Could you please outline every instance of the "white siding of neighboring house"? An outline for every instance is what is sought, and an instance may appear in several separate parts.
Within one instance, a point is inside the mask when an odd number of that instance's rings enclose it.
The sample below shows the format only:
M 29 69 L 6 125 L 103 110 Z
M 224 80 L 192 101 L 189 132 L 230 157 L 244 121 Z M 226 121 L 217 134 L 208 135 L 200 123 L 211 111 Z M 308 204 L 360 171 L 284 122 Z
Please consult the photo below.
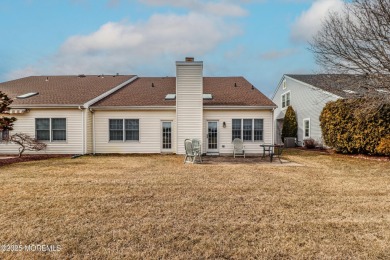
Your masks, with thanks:
M 320 125 L 319 117 L 323 108 L 327 102 L 339 99 L 337 96 L 313 87 L 289 77 L 284 77 L 286 81 L 286 89 L 283 89 L 283 79 L 282 79 L 272 100 L 278 107 L 274 112 L 275 126 L 275 142 L 281 142 L 280 137 L 281 129 L 277 129 L 277 119 L 283 119 L 287 108 L 282 108 L 282 95 L 290 90 L 290 95 L 291 105 L 295 111 L 297 116 L 298 130 L 298 140 L 299 144 L 302 144 L 304 137 L 303 120 L 310 117 L 311 127 L 311 135 L 310 137 L 317 141 L 322 142 L 322 135 Z
M 184 140 L 188 138 L 192 139 L 195 138 L 203 140 L 203 85 L 203 62 L 176 62 L 176 72 L 177 76 L 176 83 L 177 126 L 177 154 L 185 154 Z
M 171 152 L 175 152 L 176 128 L 175 129 L 176 121 L 175 110 L 167 111 L 100 111 L 96 110 L 94 118 L 95 131 L 94 135 L 95 141 L 96 153 L 162 153 L 162 144 L 161 121 L 172 121 L 173 132 L 172 139 L 173 144 L 172 145 L 173 148 Z M 109 119 L 139 119 L 139 141 L 109 141 Z
M 206 136 L 208 131 L 208 121 L 218 121 L 218 148 L 220 154 L 233 154 L 232 131 L 232 119 L 263 119 L 263 141 L 251 141 L 253 142 L 245 141 L 244 144 L 246 153 L 251 154 L 260 154 L 262 151 L 261 144 L 270 144 L 274 141 L 272 139 L 273 131 L 273 120 L 272 118 L 273 114 L 272 110 L 205 110 L 204 113 L 204 124 L 203 122 L 205 136 L 202 149 L 205 154 L 207 151 L 207 140 Z M 223 122 L 227 123 L 226 124 L 226 128 L 223 128 Z
M 67 140 L 63 142 L 58 141 L 54 142 L 46 142 L 47 146 L 46 150 L 40 152 L 39 153 L 56 154 L 78 154 L 82 153 L 83 146 L 82 139 L 82 112 L 76 108 L 74 109 L 31 109 L 28 113 L 14 115 L 17 119 L 14 125 L 14 130 L 10 131 L 10 135 L 17 133 L 25 133 L 35 138 L 35 118 L 66 118 L 67 136 Z M 0 154 L 18 154 L 18 146 L 11 143 L 0 143 Z M 27 151 L 24 153 L 37 153 L 39 152 L 32 151 Z

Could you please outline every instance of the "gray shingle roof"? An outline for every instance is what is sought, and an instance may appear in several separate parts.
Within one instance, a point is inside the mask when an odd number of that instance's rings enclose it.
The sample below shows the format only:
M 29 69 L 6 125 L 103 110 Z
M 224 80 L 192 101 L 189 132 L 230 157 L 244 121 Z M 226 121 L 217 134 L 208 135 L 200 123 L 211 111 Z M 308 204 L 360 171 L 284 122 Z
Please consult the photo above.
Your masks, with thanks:
M 176 106 L 176 100 L 165 100 L 165 95 L 176 93 L 176 77 L 140 77 L 138 79 L 93 105 L 94 107 L 119 106 Z M 263 94 L 256 88 L 254 88 L 244 77 L 203 77 L 203 94 L 212 94 L 212 99 L 203 101 L 204 105 L 213 106 L 276 106 L 272 101 Z
M 369 93 L 382 94 L 376 90 L 382 88 L 370 79 L 363 75 L 339 74 L 314 74 L 304 75 L 290 74 L 286 74 L 286 76 L 311 85 L 318 88 L 336 95 L 343 98 L 353 98 L 364 95 Z

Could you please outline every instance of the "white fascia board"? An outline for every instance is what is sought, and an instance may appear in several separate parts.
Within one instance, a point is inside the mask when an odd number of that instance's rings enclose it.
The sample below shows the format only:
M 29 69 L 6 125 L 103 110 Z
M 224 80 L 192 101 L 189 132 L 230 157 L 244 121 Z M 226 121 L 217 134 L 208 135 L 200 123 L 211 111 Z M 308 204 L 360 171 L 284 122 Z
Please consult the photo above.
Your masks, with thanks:
M 87 102 L 83 105 L 84 108 L 88 108 L 95 103 L 106 97 L 111 94 L 115 92 L 132 82 L 138 78 L 138 76 L 135 76 L 130 79 L 113 88 L 106 92 L 91 100 Z
M 204 110 L 271 110 L 275 108 L 277 108 L 277 106 L 203 106 Z
M 98 107 L 91 106 L 90 108 L 95 111 L 102 110 L 176 110 L 176 107 L 174 106 L 96 106 Z
M 276 89 L 273 94 L 271 100 L 273 100 L 281 85 L 283 81 L 286 77 L 286 75 L 283 75 L 280 81 L 279 82 L 279 83 L 276 88 Z
M 56 104 L 38 104 L 36 105 L 30 104 L 26 105 L 11 105 L 10 108 L 13 109 L 31 108 L 47 109 L 60 108 L 58 109 L 73 108 L 78 108 L 81 106 L 77 104 L 72 105 Z
M 339 96 L 328 91 L 326 91 L 322 89 L 307 83 L 301 81 L 293 78 L 286 75 L 285 76 L 285 77 L 290 79 L 303 85 L 313 89 L 321 92 L 325 94 L 329 95 L 338 99 L 343 98 Z

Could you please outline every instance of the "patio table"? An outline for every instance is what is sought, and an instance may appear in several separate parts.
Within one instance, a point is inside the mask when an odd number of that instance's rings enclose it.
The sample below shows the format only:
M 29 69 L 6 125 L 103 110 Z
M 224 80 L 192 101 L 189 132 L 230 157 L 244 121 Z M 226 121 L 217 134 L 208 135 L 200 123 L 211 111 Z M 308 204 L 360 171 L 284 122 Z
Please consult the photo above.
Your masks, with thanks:
M 263 154 L 261 158 L 261 160 L 265 158 L 266 156 L 266 152 L 268 152 L 268 154 L 267 156 L 271 157 L 270 158 L 271 163 L 273 159 L 273 156 L 271 156 L 272 152 L 273 154 L 274 148 L 279 148 L 283 147 L 283 145 L 271 144 L 263 144 L 259 146 L 263 148 Z

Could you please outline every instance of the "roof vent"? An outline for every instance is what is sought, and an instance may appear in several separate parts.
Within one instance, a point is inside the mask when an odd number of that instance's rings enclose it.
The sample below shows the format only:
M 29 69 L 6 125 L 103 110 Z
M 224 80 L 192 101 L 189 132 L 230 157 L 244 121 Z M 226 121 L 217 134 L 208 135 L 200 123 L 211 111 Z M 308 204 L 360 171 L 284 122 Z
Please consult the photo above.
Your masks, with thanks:
M 31 97 L 40 94 L 37 92 L 29 92 L 31 93 L 27 93 L 22 95 L 17 96 L 18 99 L 24 99 L 29 98 Z
M 256 88 L 252 85 L 251 88 L 253 90 Z
M 165 100 L 175 100 L 176 98 L 176 94 L 167 94 L 165 98 Z
M 46 77 L 46 81 L 45 79 L 46 82 L 49 81 L 49 77 Z
M 345 92 L 350 94 L 354 94 L 358 93 L 352 90 L 344 89 L 346 90 L 342 90 Z
M 155 87 L 154 83 L 153 82 L 151 86 L 154 87 Z
M 384 93 L 390 93 L 390 91 L 385 89 L 376 89 L 377 92 Z
M 79 78 L 83 78 L 87 76 L 84 74 L 79 74 L 78 76 Z
M 237 87 L 237 83 L 234 83 L 234 87 Z
M 186 57 L 185 60 L 187 62 L 194 62 L 194 57 Z
M 206 100 L 212 100 L 213 98 L 212 94 L 203 94 L 203 99 Z

